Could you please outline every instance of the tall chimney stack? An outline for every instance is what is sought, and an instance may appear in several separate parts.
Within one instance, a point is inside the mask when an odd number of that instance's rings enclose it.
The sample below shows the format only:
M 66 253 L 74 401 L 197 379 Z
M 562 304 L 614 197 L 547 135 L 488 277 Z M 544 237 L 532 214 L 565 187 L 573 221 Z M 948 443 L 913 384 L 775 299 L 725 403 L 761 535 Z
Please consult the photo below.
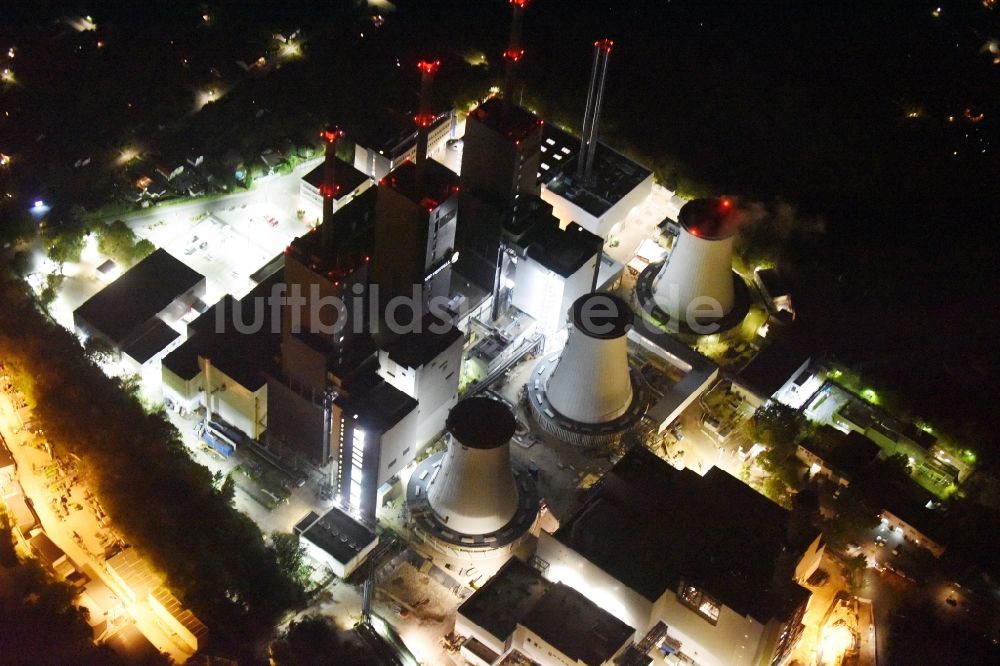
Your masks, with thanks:
M 320 189 L 322 200 L 321 242 L 325 251 L 332 245 L 332 232 L 333 202 L 340 188 L 336 181 L 335 169 L 337 140 L 343 135 L 343 131 L 338 127 L 334 126 L 323 131 L 320 135 L 326 142 L 324 163 L 323 180 Z
M 525 53 L 521 43 L 521 31 L 523 12 L 530 0 L 509 0 L 513 10 L 510 35 L 508 47 L 502 54 L 505 61 L 505 77 L 502 92 L 503 107 L 505 114 L 513 103 L 513 98 L 515 94 L 516 80 L 516 66 Z
M 435 116 L 432 110 L 432 89 L 434 77 L 440 66 L 440 60 L 429 61 L 421 60 L 417 66 L 421 73 L 421 87 L 418 113 L 413 117 L 418 129 L 416 160 L 418 179 L 422 176 L 426 159 L 429 127 L 433 124 Z
M 576 178 L 584 182 L 590 182 L 592 175 L 592 168 L 597 142 L 597 130 L 604 89 L 609 55 L 613 46 L 613 41 L 609 39 L 602 39 L 594 42 L 594 59 L 583 123 L 580 152 L 579 152 Z

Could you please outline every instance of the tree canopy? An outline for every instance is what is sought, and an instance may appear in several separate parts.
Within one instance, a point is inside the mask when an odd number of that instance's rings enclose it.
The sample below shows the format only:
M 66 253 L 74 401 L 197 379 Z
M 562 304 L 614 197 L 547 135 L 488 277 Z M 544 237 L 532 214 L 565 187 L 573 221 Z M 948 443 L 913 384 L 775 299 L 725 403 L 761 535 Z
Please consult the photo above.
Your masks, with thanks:
M 24 292 L 21 283 L 4 277 L 0 284 L 0 354 L 17 375 L 23 389 L 35 405 L 34 416 L 58 452 L 72 452 L 80 457 L 92 484 L 116 526 L 167 578 L 168 584 L 217 634 L 241 640 L 271 626 L 279 614 L 299 602 L 303 591 L 280 570 L 275 552 L 266 545 L 258 528 L 249 518 L 232 508 L 227 497 L 213 486 L 212 474 L 189 457 L 176 430 L 160 412 L 147 413 L 138 401 L 88 359 L 74 336 L 46 318 Z

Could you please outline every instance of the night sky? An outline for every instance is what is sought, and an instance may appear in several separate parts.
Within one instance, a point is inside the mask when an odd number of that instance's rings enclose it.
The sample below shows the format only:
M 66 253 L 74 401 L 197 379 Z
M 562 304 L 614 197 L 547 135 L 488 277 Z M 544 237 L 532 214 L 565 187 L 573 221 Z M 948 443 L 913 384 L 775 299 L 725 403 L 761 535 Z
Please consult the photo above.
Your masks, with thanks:
M 898 390 L 922 416 L 975 425 L 990 438 L 991 378 L 999 371 L 996 231 L 1000 210 L 999 64 L 989 42 L 1000 38 L 1000 10 L 978 1 L 933 3 L 645 1 L 592 2 L 536 0 L 525 18 L 524 101 L 563 124 L 579 123 L 594 38 L 615 39 L 601 132 L 613 145 L 668 164 L 703 191 L 790 202 L 803 219 L 821 218 L 827 227 L 822 237 L 793 241 L 790 251 L 799 326 L 819 351 L 829 351 L 870 373 L 877 384 Z M 19 89 L 0 98 L 11 116 L 0 118 L 0 137 L 29 164 L 3 184 L 25 198 L 51 180 L 75 202 L 87 206 L 114 186 L 106 175 L 60 175 L 52 156 L 62 151 L 72 156 L 115 150 L 136 136 L 167 151 L 201 144 L 217 150 L 234 141 L 250 151 L 253 131 L 277 127 L 307 137 L 326 120 L 358 115 L 375 104 L 413 104 L 412 71 L 394 66 L 426 54 L 443 56 L 442 89 L 484 88 L 500 79 L 499 53 L 506 39 L 510 14 L 505 2 L 423 0 L 400 4 L 377 32 L 367 16 L 375 10 L 349 2 L 283 2 L 263 8 L 243 2 L 80 3 L 9 3 L 0 37 L 18 46 Z M 307 38 L 306 59 L 260 79 L 241 81 L 223 101 L 192 117 L 188 112 L 193 88 L 213 80 L 212 66 L 225 80 L 234 60 L 257 54 L 274 30 L 299 28 Z M 97 33 L 74 33 L 57 22 L 62 15 L 90 12 L 100 27 Z M 488 55 L 490 68 L 465 66 L 461 56 L 476 49 Z M 248 132 L 244 123 L 261 104 L 273 112 Z M 214 16 L 211 26 L 200 25 L 203 11 Z M 399 91 L 408 86 L 411 98 L 401 103 Z

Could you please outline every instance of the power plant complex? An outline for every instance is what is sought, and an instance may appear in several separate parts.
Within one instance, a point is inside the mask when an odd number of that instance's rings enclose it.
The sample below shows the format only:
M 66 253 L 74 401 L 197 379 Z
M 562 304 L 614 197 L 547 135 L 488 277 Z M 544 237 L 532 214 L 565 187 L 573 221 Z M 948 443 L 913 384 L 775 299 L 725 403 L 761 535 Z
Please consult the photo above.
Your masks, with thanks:
M 310 557 L 343 578 L 366 578 L 367 607 L 382 555 L 403 540 L 429 562 L 421 571 L 464 595 L 455 626 L 474 663 L 495 664 L 515 652 L 540 664 L 640 664 L 653 648 L 695 664 L 778 664 L 787 654 L 809 596 L 800 583 L 815 570 L 821 540 L 786 535 L 787 513 L 718 468 L 681 471 L 661 460 L 685 413 L 726 375 L 721 362 L 698 346 L 710 332 L 746 334 L 746 319 L 767 289 L 753 289 L 733 269 L 734 241 L 747 215 L 735 197 L 690 200 L 659 228 L 676 231 L 672 244 L 646 219 L 645 239 L 629 237 L 654 192 L 652 171 L 601 142 L 599 129 L 614 45 L 608 38 L 595 41 L 581 137 L 573 137 L 517 103 L 518 69 L 525 58 L 520 26 L 529 0 L 509 0 L 514 17 L 504 59 L 503 87 L 468 111 L 460 137 L 456 112 L 435 105 L 433 86 L 441 61 L 419 61 L 420 93 L 402 115 L 413 120 L 384 143 L 359 139 L 363 132 L 331 125 L 320 134 L 325 155 L 302 178 L 300 194 L 316 225 L 292 240 L 242 299 L 225 297 L 188 325 L 188 338 L 162 354 L 163 393 L 175 410 L 200 414 L 207 445 L 223 457 L 254 455 L 300 486 L 321 477 L 293 528 Z M 213 325 L 262 298 L 278 295 L 254 335 L 219 334 Z M 713 568 L 711 549 L 727 545 L 730 532 L 753 540 L 755 564 L 743 571 L 736 556 Z M 779 580 L 795 592 L 788 603 L 772 603 L 771 581 Z M 654 259 L 635 265 L 629 259 L 639 241 L 655 247 Z M 354 162 L 338 158 L 338 146 L 349 135 L 356 144 Z M 746 346 L 761 342 L 768 324 L 754 324 Z M 739 521 L 721 508 L 729 500 L 740 502 Z M 690 426 L 719 432 L 732 424 L 701 422 Z M 743 584 L 763 587 L 759 597 L 738 587 Z M 626 559 L 650 570 L 633 572 Z

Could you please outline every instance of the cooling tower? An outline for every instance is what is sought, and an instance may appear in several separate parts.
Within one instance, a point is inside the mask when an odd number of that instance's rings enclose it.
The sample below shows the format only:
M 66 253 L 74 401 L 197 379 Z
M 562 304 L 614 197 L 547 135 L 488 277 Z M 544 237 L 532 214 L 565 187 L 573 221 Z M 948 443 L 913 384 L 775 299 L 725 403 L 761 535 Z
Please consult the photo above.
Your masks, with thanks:
M 511 468 L 509 442 L 515 431 L 515 419 L 509 408 L 503 402 L 483 397 L 473 397 L 459 402 L 450 412 L 446 424 L 450 437 L 448 448 L 436 475 L 427 488 L 427 499 L 431 509 L 448 529 L 464 535 L 479 535 L 498 531 L 510 522 L 517 512 L 519 504 L 518 488 Z
M 633 317 L 630 307 L 620 298 L 604 293 L 591 293 L 578 298 L 570 310 L 571 324 L 567 341 L 545 387 L 545 394 L 551 407 L 562 416 L 582 424 L 606 423 L 620 417 L 632 404 L 633 392 L 628 363 L 626 334 Z
M 694 319 L 716 318 L 723 316 L 732 310 L 735 298 L 732 268 L 732 247 L 739 214 L 729 198 L 695 199 L 684 205 L 679 214 L 680 234 L 672 251 L 653 284 L 653 297 L 655 305 L 674 319 L 689 323 Z

